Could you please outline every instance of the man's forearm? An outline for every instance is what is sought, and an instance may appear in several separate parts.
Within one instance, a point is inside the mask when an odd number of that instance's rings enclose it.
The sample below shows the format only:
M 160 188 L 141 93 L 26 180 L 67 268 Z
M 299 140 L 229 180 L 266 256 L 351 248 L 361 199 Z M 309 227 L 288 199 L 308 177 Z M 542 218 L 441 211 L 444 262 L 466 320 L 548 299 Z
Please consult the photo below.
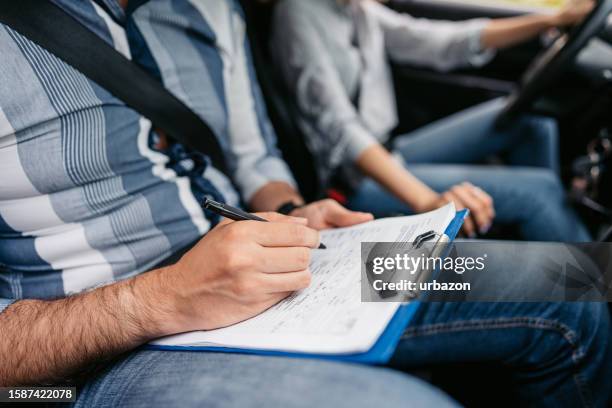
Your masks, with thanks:
M 76 376 L 97 364 L 138 346 L 151 339 L 167 334 L 168 330 L 160 322 L 164 313 L 163 306 L 152 301 L 159 302 L 158 297 L 153 295 L 159 285 L 159 274 L 164 272 L 159 270 L 132 279 L 75 296 L 55 301 L 23 300 L 15 303 L 0 314 L 0 354 L 2 361 L 0 365 L 0 386 L 36 384 L 61 382 Z

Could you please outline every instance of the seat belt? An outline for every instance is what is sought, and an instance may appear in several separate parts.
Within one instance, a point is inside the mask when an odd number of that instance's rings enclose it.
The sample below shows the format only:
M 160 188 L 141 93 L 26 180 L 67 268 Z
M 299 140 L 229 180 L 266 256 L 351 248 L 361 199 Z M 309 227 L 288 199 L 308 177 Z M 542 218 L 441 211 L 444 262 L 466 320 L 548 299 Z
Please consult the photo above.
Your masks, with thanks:
M 0 22 L 14 30 L 53 54 L 83 74 L 148 119 L 169 136 L 187 147 L 200 152 L 209 157 L 215 167 L 226 173 L 228 169 L 220 143 L 210 126 L 188 107 L 166 89 L 160 82 L 115 49 L 58 6 L 48 0 L 26 0 L 0 1 Z

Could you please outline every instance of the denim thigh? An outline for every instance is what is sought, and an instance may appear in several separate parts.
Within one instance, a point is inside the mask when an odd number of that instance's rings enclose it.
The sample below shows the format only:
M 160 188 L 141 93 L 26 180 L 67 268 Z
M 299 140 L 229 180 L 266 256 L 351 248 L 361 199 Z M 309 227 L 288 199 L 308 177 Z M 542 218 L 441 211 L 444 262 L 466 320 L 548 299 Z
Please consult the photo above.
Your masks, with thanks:
M 587 242 L 591 240 L 590 234 L 566 198 L 564 189 L 559 179 L 553 171 L 541 168 L 493 166 L 408 164 L 407 169 L 418 178 L 437 192 L 443 192 L 458 184 L 466 181 L 480 187 L 493 197 L 496 214 L 495 223 L 518 226 L 523 239 L 535 241 L 580 242 Z M 411 209 L 373 180 L 365 179 L 355 193 L 349 198 L 348 207 L 358 211 L 369 211 L 380 217 L 402 214 L 412 214 Z
M 409 163 L 466 164 L 477 164 L 494 155 L 503 156 L 509 165 L 543 167 L 558 173 L 559 166 L 559 133 L 555 119 L 533 115 L 522 115 L 516 118 L 508 125 L 502 128 L 496 127 L 495 121 L 507 102 L 500 98 L 474 106 L 429 124 L 402 136 L 398 136 L 392 143 L 395 152 L 401 154 L 404 160 Z
M 451 407 L 457 405 L 440 391 L 417 379 L 395 370 L 319 360 L 220 353 L 140 350 L 134 352 L 86 385 L 79 396 L 76 407 L 203 407 L 211 408 L 218 407 L 349 407 L 353 408 L 378 406 Z

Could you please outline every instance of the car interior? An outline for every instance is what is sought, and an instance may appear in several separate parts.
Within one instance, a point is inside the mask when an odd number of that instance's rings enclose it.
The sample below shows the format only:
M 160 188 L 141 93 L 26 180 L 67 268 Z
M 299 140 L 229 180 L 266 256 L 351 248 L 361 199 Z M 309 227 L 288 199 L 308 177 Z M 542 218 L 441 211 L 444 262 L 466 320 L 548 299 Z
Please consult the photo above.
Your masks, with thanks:
M 401 134 L 473 105 L 498 97 L 508 98 L 506 110 L 499 119 L 499 127 L 519 112 L 531 112 L 556 118 L 560 126 L 562 175 L 570 197 L 595 234 L 602 239 L 609 239 L 609 226 L 612 222 L 612 181 L 610 169 L 612 165 L 612 10 L 609 1 L 601 1 L 588 19 L 581 25 L 565 32 L 555 30 L 535 41 L 499 52 L 493 61 L 482 68 L 465 69 L 446 73 L 410 66 L 393 66 L 400 122 L 395 134 Z M 276 130 L 283 155 L 290 165 L 305 197 L 313 200 L 330 194 L 316 179 L 313 160 L 308 154 L 304 139 L 295 120 L 296 107 L 284 88 L 270 57 L 268 42 L 271 13 L 275 3 L 243 0 L 254 60 L 271 119 Z M 446 390 L 461 402 L 469 406 L 499 405 L 512 406 L 515 401 L 511 380 L 502 367 L 491 366 L 486 369 L 463 364 L 457 367 L 440 370 L 430 367 L 418 374 Z M 509 17 L 533 11 L 530 7 L 506 1 L 486 0 L 393 0 L 386 2 L 387 6 L 415 17 L 449 20 L 461 20 L 480 17 Z
M 400 121 L 392 136 L 400 136 L 438 120 L 478 104 L 498 98 L 504 98 L 505 108 L 497 118 L 496 126 L 502 128 L 516 119 L 519 114 L 530 113 L 555 118 L 559 126 L 560 142 L 561 178 L 567 192 L 567 198 L 581 215 L 596 240 L 612 242 L 612 0 L 596 0 L 596 6 L 588 17 L 577 26 L 563 29 L 551 29 L 534 40 L 496 53 L 494 59 L 483 67 L 464 68 L 447 72 L 404 64 L 392 64 L 392 68 L 398 112 Z M 342 194 L 325 184 L 318 178 L 315 160 L 308 148 L 305 136 L 300 128 L 296 103 L 280 77 L 279 69 L 274 62 L 269 48 L 274 7 L 282 0 L 238 0 L 244 10 L 253 61 L 256 71 L 257 78 L 262 90 L 268 112 L 278 140 L 278 145 L 285 160 L 291 169 L 305 200 L 312 201 L 328 197 L 334 198 L 342 202 Z M 488 407 L 493 405 L 500 407 L 514 407 L 520 405 L 518 391 L 526 383 L 520 384 L 510 367 L 501 363 L 483 362 L 480 356 L 472 361 L 450 364 L 446 361 L 437 365 L 435 363 L 420 367 L 416 367 L 409 373 L 444 391 L 459 404 L 472 407 Z M 406 13 L 417 18 L 453 21 L 459 21 L 477 18 L 500 18 L 516 16 L 533 12 L 552 12 L 554 4 L 561 4 L 562 0 L 369 0 L 379 1 L 388 7 L 402 13 Z M 150 160 L 152 165 L 164 167 L 167 162 L 168 171 L 172 170 L 172 177 L 183 178 L 188 193 L 192 182 L 183 173 L 194 173 L 200 169 L 199 165 L 206 161 L 203 157 L 199 163 L 197 155 L 178 155 L 178 160 L 171 156 L 163 163 Z M 0 311 L 4 310 L 5 305 L 1 302 L 28 299 L 30 295 L 22 293 L 22 288 L 11 280 L 17 273 L 13 274 L 9 266 L 0 263 L 0 271 L 12 274 L 7 278 L 0 274 L 0 278 L 11 285 L 10 297 L 0 294 Z M 517 231 L 502 229 L 496 229 L 485 235 L 484 239 L 513 239 L 517 237 Z M 166 135 L 182 134 L 181 129 L 176 132 L 167 132 L 165 126 L 160 126 L 160 150 L 170 151 L 172 146 L 184 150 L 179 144 L 166 146 Z M 416 240 L 412 245 L 418 250 L 421 236 L 431 234 L 429 238 L 438 237 L 440 242 L 445 242 L 446 234 L 432 230 L 416 236 L 417 231 L 409 232 L 415 234 Z M 482 349 L 493 350 L 500 346 L 490 339 L 496 336 L 474 337 L 474 341 L 483 341 Z M 142 121 L 148 123 L 138 132 L 146 138 L 138 138 L 138 146 L 143 141 L 144 150 L 149 151 L 146 139 L 148 130 L 147 126 L 154 127 L 147 121 Z M 504 156 L 486 158 L 482 165 L 504 165 Z M 24 245 L 17 247 L 15 259 L 20 258 L 27 249 L 39 256 L 33 243 L 31 248 Z M 212 185 L 208 190 L 198 186 L 206 197 L 204 207 L 210 209 L 208 200 L 216 189 Z M 233 220 L 244 220 L 267 221 L 261 218 L 250 216 L 242 212 Z M 62 252 L 46 241 L 44 245 L 54 248 L 45 247 L 51 260 L 55 260 L 55 251 Z M 148 229 L 157 228 L 157 219 L 147 213 L 146 217 Z M 24 47 L 23 55 L 32 59 L 39 58 L 30 48 Z M 44 86 L 43 80 L 54 81 L 51 75 L 47 78 L 47 72 L 40 73 L 36 71 L 43 79 L 34 86 Z M 179 252 L 164 261 L 164 267 L 175 261 L 185 252 Z M 60 272 L 64 265 L 60 262 L 52 264 L 49 260 L 49 268 Z M 5 230 L 21 239 L 27 235 L 8 228 L 8 221 Z M 249 295 L 250 289 L 254 285 L 234 285 L 248 288 L 235 298 L 241 300 L 243 294 Z M 137 304 L 138 297 L 134 294 L 133 300 L 121 306 L 126 309 Z M 37 273 L 32 280 L 42 280 L 37 264 L 30 268 Z M 209 143 L 213 145 L 218 144 L 213 131 L 204 126 L 214 143 Z M 160 106 L 165 107 L 163 99 L 147 98 L 137 95 L 139 99 L 149 99 L 155 102 L 160 102 Z M 99 83 L 100 88 L 115 96 L 111 86 L 105 87 L 103 83 Z M 83 248 L 98 255 L 96 247 L 83 244 Z M 157 127 L 160 123 L 144 113 L 143 116 Z M 62 375 L 60 363 L 50 375 Z M 108 274 L 112 279 L 117 272 L 109 264 Z M 96 265 L 102 261 L 88 259 L 86 266 Z M 117 58 L 124 60 L 124 64 L 132 66 L 130 61 L 117 53 Z M 120 309 L 118 313 L 107 311 L 113 317 L 112 321 L 118 320 L 115 315 L 126 310 Z M 79 283 L 78 291 L 88 288 L 88 283 Z M 255 350 L 273 355 L 274 351 L 268 353 L 269 349 L 263 347 Z M 97 34 L 85 27 L 81 28 L 95 38 Z M 118 339 L 116 345 L 112 344 L 118 353 L 122 350 Z M 21 34 L 19 30 L 15 30 L 11 37 L 19 38 Z M 81 234 L 87 239 L 84 228 L 79 230 L 73 234 Z M 109 250 L 99 257 L 102 258 L 116 249 L 110 246 Z M 217 168 L 223 169 L 223 165 L 217 165 L 213 155 L 209 155 Z M 61 280 L 52 284 L 58 287 L 66 284 Z M 231 207 L 220 204 L 220 209 L 228 211 Z M 48 92 L 42 96 L 52 99 L 54 95 Z M 123 83 L 114 79 L 117 87 L 122 87 Z M 138 188 L 145 189 L 147 183 L 140 183 Z M 451 215 L 455 214 L 455 208 L 449 205 Z M 578 349 L 577 343 L 569 341 L 574 349 Z M 91 189 L 106 188 L 106 183 Z M 199 237 L 205 229 L 198 226 Z M 72 265 L 68 263 L 66 269 L 70 274 Z M 152 173 L 161 180 L 167 181 L 157 173 Z M 460 220 L 458 228 L 463 220 L 460 214 L 455 216 Z M 65 228 L 65 236 L 74 231 Z M 36 315 L 37 320 L 31 319 L 35 323 L 43 319 Z M 218 147 L 218 156 L 222 156 L 223 151 Z M 302 255 L 307 249 L 302 242 Z M 81 257 L 94 257 L 89 252 Z M 148 49 L 146 53 L 148 58 L 153 58 Z M 141 36 L 140 27 L 136 27 L 137 34 Z M 83 37 L 77 30 L 75 38 Z M 178 171 L 170 167 L 177 163 Z M 89 171 L 89 167 L 83 166 L 83 172 Z M 381 321 L 380 315 L 376 314 L 375 320 Z M 136 318 L 132 318 L 137 323 L 145 323 Z M 66 180 L 70 180 L 71 174 L 66 173 Z M 17 185 L 25 190 L 30 188 L 29 184 L 25 187 Z M 72 293 L 66 289 L 62 296 Z M 173 96 L 174 100 L 182 106 L 177 97 Z M 170 105 L 170 116 L 175 112 Z M 197 175 L 199 179 L 205 180 L 205 176 Z M 11 201 L 11 210 L 17 206 Z M 583 385 L 577 379 L 577 388 Z M 19 161 L 19 157 L 16 153 L 15 163 Z M 197 115 L 186 108 L 190 115 Z M 86 202 L 92 207 L 97 203 Z M 26 262 L 25 266 L 19 265 L 24 270 L 28 266 Z M 126 233 L 126 241 L 132 236 Z M 188 162 L 183 168 L 181 161 Z M 148 47 L 143 37 L 144 48 Z M 206 346 L 215 343 L 200 343 Z M 78 368 L 78 359 L 73 365 Z M 119 46 L 112 43 L 115 38 L 111 38 L 111 45 Z M 40 264 L 48 260 L 41 258 Z M 109 33 L 113 35 L 111 28 L 109 24 Z M 131 206 L 126 205 L 127 209 L 132 211 Z M 180 270 L 177 268 L 166 268 L 170 270 Z M 71 35 L 75 36 L 75 31 L 70 31 Z M 9 133 L 17 133 L 11 128 Z M 5 222 L 0 216 L 0 224 Z M 226 217 L 228 213 L 219 212 Z M 103 366 L 105 370 L 109 359 Z M 52 101 L 60 106 L 61 102 Z M 4 252 L 13 251 L 12 247 Z M 105 274 L 103 279 L 110 280 Z M 208 327 L 213 323 L 205 322 Z M 122 296 L 116 296 L 122 302 Z M 391 365 L 390 368 L 402 368 Z M 50 61 L 55 61 L 53 54 Z M 148 97 L 148 92 L 141 94 Z M 11 143 L 18 139 L 11 138 Z M 190 148 L 189 143 L 182 143 Z M 37 188 L 32 184 L 32 191 Z M 482 232 L 489 229 L 482 227 Z M 607 258 L 612 262 L 612 255 Z M 129 102 L 125 104 L 134 108 Z M 268 263 L 281 262 L 273 260 Z M 148 81 L 156 82 L 149 77 Z M 69 149 L 74 148 L 66 143 Z M 67 224 L 62 221 L 61 227 Z M 124 227 L 120 224 L 117 230 Z M 22 44 L 15 41 L 16 46 Z M 160 89 L 162 84 L 156 83 Z M 24 173 L 24 181 L 28 176 Z M 104 176 L 110 180 L 112 176 Z M 152 194 L 150 198 L 158 198 Z M 521 326 L 518 330 L 522 330 L 525 326 Z M 39 367 L 37 371 L 45 371 Z M 37 41 L 32 41 L 36 47 Z M 113 47 L 107 47 L 114 52 Z M 196 117 L 196 122 L 202 120 Z M 194 195 L 194 201 L 199 198 Z M 249 269 L 248 263 L 244 269 Z M 77 291 L 70 286 L 71 291 Z M 51 363 L 57 363 L 52 358 Z M 212 225 L 207 221 L 206 226 Z M 102 336 L 107 332 L 101 331 Z M 0 108 L 0 115 L 4 114 Z M 116 217 L 123 217 L 122 213 Z M 408 237 L 402 233 L 401 237 Z M 301 257 L 308 261 L 308 257 Z M 46 314 L 39 314 L 46 318 Z M 9 323 L 13 322 L 9 316 Z M 174 326 L 168 322 L 167 326 Z M 566 336 L 573 337 L 573 333 Z M 463 215 L 469 212 L 464 210 Z M 31 311 L 32 316 L 37 314 Z M 140 115 L 141 110 L 136 109 Z M 7 118 L 6 123 L 11 124 Z M 14 152 L 19 153 L 15 147 Z M 147 156 L 141 152 L 142 157 Z M 176 230 L 182 231 L 178 226 Z M 297 272 L 310 272 L 306 270 Z M 278 290 L 272 294 L 277 295 Z M 74 127 L 79 127 L 78 122 Z M 32 52 L 32 56 L 26 54 Z M 133 89 L 139 89 L 137 85 Z M 123 102 L 123 98 L 117 98 Z M 153 129 L 149 133 L 154 134 Z M 166 218 L 172 218 L 172 214 Z M 47 221 L 51 224 L 55 221 Z M 44 271 L 43 266 L 39 269 Z M 180 315 L 177 320 L 181 320 Z
M 516 113 L 527 111 L 556 118 L 560 126 L 562 176 L 577 207 L 597 235 L 603 237 L 612 218 L 612 198 L 609 192 L 597 187 L 609 182 L 610 138 L 612 123 L 612 18 L 609 11 L 610 3 L 603 1 L 582 26 L 563 32 L 554 30 L 537 40 L 499 52 L 492 62 L 481 68 L 472 68 L 443 73 L 407 65 L 394 65 L 394 74 L 400 123 L 394 133 L 402 134 L 481 102 L 500 97 L 508 97 L 507 121 Z M 296 109 L 271 60 L 268 45 L 270 19 L 274 2 L 243 1 L 255 64 L 271 118 L 279 139 L 279 144 L 297 179 L 303 194 L 310 199 L 323 197 L 330 192 L 316 179 L 312 158 L 307 156 L 304 140 L 294 118 Z M 514 16 L 533 11 L 533 7 L 518 5 L 502 0 L 394 0 L 386 2 L 387 6 L 415 17 L 449 20 L 460 20 L 484 17 L 494 18 Z

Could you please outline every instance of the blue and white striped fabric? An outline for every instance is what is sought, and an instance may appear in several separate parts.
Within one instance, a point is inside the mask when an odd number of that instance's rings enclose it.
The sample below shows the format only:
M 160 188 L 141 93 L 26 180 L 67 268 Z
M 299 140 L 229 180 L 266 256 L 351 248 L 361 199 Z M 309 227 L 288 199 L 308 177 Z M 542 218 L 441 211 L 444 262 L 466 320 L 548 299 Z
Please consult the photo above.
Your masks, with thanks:
M 220 134 L 227 135 L 221 141 L 230 163 L 233 179 L 244 201 L 248 202 L 256 191 L 271 181 L 281 181 L 296 186 L 292 176 L 276 147 L 276 137 L 270 124 L 261 92 L 254 72 L 243 13 L 238 2 L 234 0 L 166 0 L 142 1 L 130 15 L 127 26 L 130 43 L 134 52 L 134 60 L 162 79 L 165 86 L 203 118 Z
M 220 192 L 228 202 L 237 204 L 238 195 L 227 178 L 211 167 L 194 166 L 179 148 L 177 157 L 155 150 L 152 146 L 157 137 L 149 121 L 69 66 L 7 27 L 0 25 L 0 215 L 0 312 L 12 300 L 30 298 L 48 299 L 61 297 L 142 273 L 207 232 L 212 224 L 197 204 L 202 195 Z M 214 79 L 223 78 L 224 68 L 216 62 L 219 54 L 214 47 L 208 47 L 205 53 L 193 54 L 193 67 L 208 67 L 197 82 L 184 81 L 181 69 L 169 74 L 170 66 L 155 66 L 152 60 L 139 62 L 156 72 L 163 72 L 164 83 L 213 124 L 225 146 L 230 146 L 225 91 Z M 167 55 L 171 60 L 174 45 L 171 37 L 159 42 L 144 43 L 137 30 L 125 30 L 125 16 L 114 0 L 55 1 L 127 57 L 145 50 L 151 55 Z M 247 152 L 254 175 L 267 168 L 265 157 Z M 174 5 L 175 16 L 167 15 L 168 20 L 182 21 L 186 18 L 180 11 L 189 9 L 190 3 L 185 0 Z M 265 137 L 263 155 L 273 154 L 273 133 L 254 134 L 250 137 Z M 247 162 L 238 164 L 243 152 L 237 151 L 230 161 L 233 168 L 246 168 Z M 253 90 L 252 110 L 263 115 L 257 90 Z M 181 84 L 187 92 L 182 93 L 172 84 Z M 249 189 L 242 185 L 241 192 L 250 193 Z M 191 95 L 192 88 L 198 88 L 198 94 Z

